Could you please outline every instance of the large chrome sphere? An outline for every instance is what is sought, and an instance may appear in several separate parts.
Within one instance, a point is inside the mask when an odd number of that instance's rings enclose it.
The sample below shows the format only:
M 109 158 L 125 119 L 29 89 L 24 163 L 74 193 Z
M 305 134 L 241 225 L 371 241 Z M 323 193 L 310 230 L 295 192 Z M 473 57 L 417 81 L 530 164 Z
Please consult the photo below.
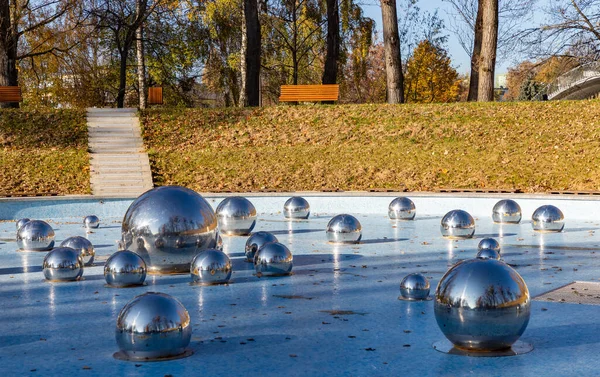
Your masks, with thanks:
M 521 221 L 522 215 L 521 208 L 518 203 L 513 200 L 507 199 L 505 200 L 501 200 L 494 205 L 493 209 L 492 218 L 495 223 L 502 223 L 517 224 Z
M 475 258 L 488 258 L 492 259 L 499 260 L 501 259 L 501 255 L 499 251 L 500 250 L 490 249 L 480 249 L 477 254 Z
M 256 223 L 257 214 L 254 205 L 247 199 L 243 197 L 235 196 L 224 199 L 218 206 L 216 210 L 216 215 L 218 220 L 218 224 L 220 232 L 226 235 L 231 235 L 238 236 L 250 234 Z
M 146 264 L 141 256 L 129 250 L 123 250 L 112 254 L 107 260 L 104 266 L 104 276 L 108 285 L 115 287 L 126 287 L 143 285 L 145 281 L 147 270 Z
M 484 238 L 479 242 L 478 246 L 478 250 L 489 249 L 491 249 L 499 252 L 501 248 L 500 247 L 500 243 L 499 245 L 498 241 L 493 238 Z
M 430 291 L 430 284 L 426 277 L 419 273 L 413 273 L 404 277 L 401 282 L 400 285 L 401 298 L 407 300 L 424 300 L 428 298 Z
M 278 242 L 271 242 L 263 245 L 255 254 L 254 262 L 255 270 L 258 276 L 275 276 L 286 275 L 292 272 L 291 271 L 293 266 L 293 256 L 290 250 L 284 245 Z
M 80 252 L 68 247 L 58 247 L 49 252 L 45 257 L 42 265 L 43 273 L 46 279 L 50 281 L 74 281 L 79 279 L 83 273 L 83 263 Z
M 434 311 L 437 322 L 444 335 L 457 347 L 461 349 L 480 351 L 495 351 L 509 348 L 516 342 L 526 329 L 530 316 L 530 298 L 528 288 L 521 276 L 513 269 L 505 263 L 497 260 L 476 258 L 460 262 L 449 269 L 439 282 L 435 295 Z
M 443 237 L 453 239 L 472 238 L 475 231 L 475 222 L 472 216 L 464 210 L 452 210 L 443 217 L 441 221 L 440 230 Z
M 397 197 L 389 204 L 388 213 L 390 219 L 395 220 L 413 220 L 416 214 L 416 208 L 412 200 L 408 198 L 404 197 Z
M 276 236 L 269 232 L 263 231 L 258 231 L 260 232 L 253 233 L 248 239 L 245 246 L 245 254 L 247 262 L 253 262 L 256 252 L 265 244 L 269 242 L 279 242 Z
M 308 202 L 303 197 L 293 196 L 286 201 L 284 205 L 283 213 L 285 218 L 292 219 L 307 219 L 310 214 L 310 206 Z
M 127 210 L 122 223 L 122 237 L 121 248 L 133 251 L 143 258 L 150 274 L 189 273 L 191 260 L 200 251 L 216 247 L 218 233 L 216 216 L 209 203 L 200 195 L 192 190 L 177 186 L 163 186 L 148 191 L 136 199 Z
M 362 227 L 359 221 L 354 216 L 347 214 L 341 214 L 333 217 L 327 225 L 326 230 L 328 241 L 334 243 L 358 243 L 362 236 Z
M 28 218 L 21 218 L 23 219 L 19 219 L 16 223 L 16 229 L 18 230 L 25 224 L 30 221 L 32 221 Z
M 16 239 L 19 248 L 26 251 L 46 251 L 51 250 L 54 246 L 55 233 L 52 227 L 46 222 L 39 220 L 31 220 L 18 229 Z
M 117 344 L 121 352 L 131 360 L 153 360 L 171 358 L 184 354 L 190 342 L 192 331 L 189 313 L 179 301 L 171 296 L 163 293 L 148 292 L 134 298 L 124 306 L 118 315 L 115 332 Z
M 564 226 L 564 216 L 561 210 L 556 207 L 552 205 L 544 205 L 535 210 L 532 216 L 532 226 L 535 231 L 544 232 L 559 232 L 563 230 Z
M 222 284 L 229 282 L 232 272 L 232 266 L 230 258 L 222 251 L 215 249 L 211 249 L 200 252 L 192 261 L 190 271 L 193 282 L 205 285 Z
M 93 263 L 95 255 L 95 251 L 93 246 L 91 242 L 87 239 L 83 237 L 79 236 L 73 236 L 75 237 L 70 237 L 61 242 L 60 247 L 69 247 L 79 251 L 85 266 L 89 266 Z
M 94 229 L 99 227 L 100 223 L 100 221 L 98 217 L 94 215 L 90 215 L 85 217 L 83 222 L 86 229 Z

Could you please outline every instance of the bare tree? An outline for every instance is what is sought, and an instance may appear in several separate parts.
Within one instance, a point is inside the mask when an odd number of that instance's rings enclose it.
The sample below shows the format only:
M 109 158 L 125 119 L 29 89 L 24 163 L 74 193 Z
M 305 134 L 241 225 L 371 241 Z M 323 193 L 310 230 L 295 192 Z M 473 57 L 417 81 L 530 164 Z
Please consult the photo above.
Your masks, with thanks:
M 400 51 L 400 44 L 398 28 L 398 19 L 396 11 L 396 0 L 381 0 L 382 17 L 386 72 L 387 94 L 387 102 L 391 104 L 404 103 L 404 84 Z
M 482 3 L 482 39 L 479 63 L 478 94 L 478 102 L 493 101 L 494 78 L 498 33 L 498 0 L 480 0 Z
M 326 0 L 327 12 L 327 35 L 326 39 L 327 43 L 327 49 L 324 70 L 322 81 L 323 84 L 335 84 L 337 81 L 338 65 L 340 50 L 340 29 L 339 25 L 340 21 L 338 4 L 337 0 Z
M 479 75 L 479 63 L 481 56 L 481 52 L 483 29 L 483 1 L 478 1 L 477 15 L 475 20 L 473 38 L 473 44 L 470 63 L 471 63 L 470 71 L 469 88 L 467 99 L 469 101 L 477 101 L 478 97 Z
M 247 106 L 260 106 L 260 79 L 261 57 L 261 29 L 258 14 L 258 4 L 257 0 L 244 0 L 244 6 L 245 22 L 247 37 L 247 46 L 245 58 L 246 66 L 246 76 L 245 85 Z

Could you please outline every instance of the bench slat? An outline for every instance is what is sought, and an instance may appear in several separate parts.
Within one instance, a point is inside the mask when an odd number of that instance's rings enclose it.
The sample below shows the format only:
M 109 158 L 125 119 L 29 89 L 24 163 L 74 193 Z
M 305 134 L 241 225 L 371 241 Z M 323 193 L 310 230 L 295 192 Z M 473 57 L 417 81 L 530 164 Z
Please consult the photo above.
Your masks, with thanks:
M 305 101 L 309 102 L 320 101 L 337 101 L 339 96 L 339 85 L 335 84 L 330 84 L 326 85 L 281 85 L 281 93 L 279 99 L 280 102 L 300 102 Z
M 148 88 L 148 104 L 158 104 L 162 105 L 163 103 L 163 94 L 162 87 L 152 87 Z
M 0 102 L 20 102 L 22 101 L 22 97 L 21 88 L 18 86 L 0 86 Z

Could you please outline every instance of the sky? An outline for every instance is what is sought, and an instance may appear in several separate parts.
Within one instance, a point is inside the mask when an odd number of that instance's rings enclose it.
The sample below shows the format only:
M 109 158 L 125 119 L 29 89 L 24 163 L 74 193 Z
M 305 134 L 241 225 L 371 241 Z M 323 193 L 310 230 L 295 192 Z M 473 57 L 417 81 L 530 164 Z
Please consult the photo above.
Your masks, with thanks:
M 444 31 L 448 36 L 447 48 L 452 60 L 452 65 L 460 73 L 468 73 L 470 70 L 470 58 L 459 43 L 457 37 L 449 30 Z M 447 29 L 450 24 L 448 20 L 451 15 L 451 5 L 441 0 L 419 0 L 418 5 L 421 9 L 422 13 L 428 12 L 433 13 L 438 8 L 438 16 L 444 20 Z M 381 9 L 376 0 L 372 5 L 361 5 L 366 16 L 372 18 L 376 23 L 376 28 L 380 33 L 382 30 L 381 13 Z M 515 61 L 513 60 L 501 61 L 497 64 L 496 70 L 496 74 L 502 74 L 507 72 L 508 68 L 514 65 Z M 537 9 L 541 9 L 549 0 L 538 0 Z M 538 13 L 534 18 L 534 23 L 540 23 L 543 17 Z M 402 0 L 396 0 L 398 6 Z M 526 26 L 530 27 L 533 25 L 529 24 Z M 527 58 L 522 57 L 521 61 Z M 401 16 L 400 11 L 397 16 Z

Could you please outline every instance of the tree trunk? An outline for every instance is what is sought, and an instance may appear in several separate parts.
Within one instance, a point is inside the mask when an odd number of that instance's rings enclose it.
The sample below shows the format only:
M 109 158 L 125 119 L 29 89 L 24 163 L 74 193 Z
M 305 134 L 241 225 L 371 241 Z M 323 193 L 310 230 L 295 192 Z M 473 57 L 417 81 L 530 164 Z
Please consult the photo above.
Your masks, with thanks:
M 478 102 L 494 101 L 494 77 L 496 56 L 498 32 L 498 0 L 481 0 L 484 4 L 482 22 L 483 27 L 481 53 L 479 64 Z
M 124 106 L 125 95 L 126 85 L 126 79 L 127 61 L 130 44 L 126 44 L 125 50 L 120 52 L 120 64 L 119 85 L 119 89 L 117 97 L 117 108 L 123 108 Z
M 246 25 L 244 21 L 241 26 L 242 26 L 242 32 L 240 60 L 240 86 L 239 106 L 242 107 L 246 106 L 246 60 L 247 42 L 247 38 Z M 242 2 L 242 8 L 246 8 L 243 0 Z
M 382 18 L 384 43 L 386 74 L 387 90 L 387 102 L 391 104 L 403 103 L 404 99 L 403 76 L 400 51 L 400 43 L 398 29 L 398 23 L 396 9 L 396 0 L 381 0 Z
M 245 84 L 246 96 L 248 106 L 260 106 L 260 79 L 261 57 L 261 33 L 258 15 L 258 7 L 257 0 L 244 0 L 244 10 L 247 36 L 246 65 L 246 80 Z
M 17 47 L 18 37 L 11 22 L 10 11 L 10 6 L 8 0 L 0 0 L 0 86 L 18 86 L 18 73 L 16 65 Z M 19 103 L 0 103 L 0 108 L 19 108 Z
M 143 31 L 143 24 L 140 24 L 136 30 L 136 36 L 137 64 L 138 86 L 139 108 L 143 110 L 147 107 L 147 98 L 145 56 L 144 50 Z M 139 16 L 141 11 L 141 7 L 140 0 L 136 0 L 136 11 Z
M 478 95 L 479 69 L 479 62 L 481 53 L 482 35 L 482 25 L 483 12 L 482 8 L 484 0 L 478 0 L 478 7 L 474 29 L 474 43 L 471 58 L 471 70 L 468 95 L 467 100 L 470 101 L 477 101 Z
M 337 0 L 326 0 L 327 10 L 327 35 L 326 40 L 327 44 L 327 48 L 324 71 L 322 78 L 322 84 L 335 84 L 337 81 L 337 72 L 340 46 L 339 15 Z

